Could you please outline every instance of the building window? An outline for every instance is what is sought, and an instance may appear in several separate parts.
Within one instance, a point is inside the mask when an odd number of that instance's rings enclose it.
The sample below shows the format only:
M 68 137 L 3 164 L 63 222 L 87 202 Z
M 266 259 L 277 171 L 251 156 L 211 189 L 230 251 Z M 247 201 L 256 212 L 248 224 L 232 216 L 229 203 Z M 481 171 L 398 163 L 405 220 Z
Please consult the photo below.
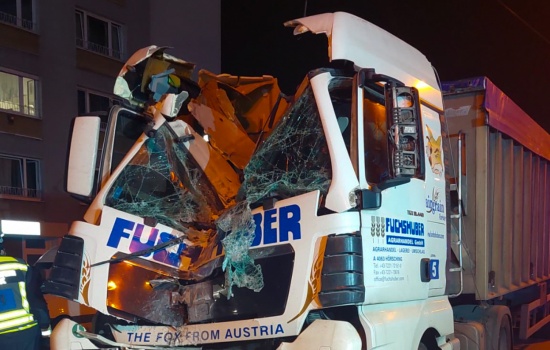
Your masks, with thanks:
M 0 198 L 28 198 L 39 199 L 41 195 L 40 166 L 40 160 L 4 155 L 0 155 Z
M 29 116 L 35 117 L 39 117 L 38 109 L 37 88 L 37 80 L 32 78 L 17 74 L 9 73 L 5 71 L 0 71 L 0 109 L 10 113 L 15 112 Z
M 0 22 L 2 22 L 10 24 L 30 30 L 35 30 L 34 15 L 35 6 L 34 5 L 34 0 L 0 0 Z
M 77 46 L 100 54 L 116 58 L 121 60 L 123 56 L 123 51 L 122 26 L 114 22 L 104 19 L 98 17 L 81 10 L 76 10 L 76 41 Z
M 103 113 L 99 113 L 101 120 L 101 127 L 104 131 L 107 121 L 107 115 L 112 106 L 121 104 L 120 100 L 111 96 L 87 90 L 80 89 L 77 91 L 78 109 L 78 115 L 83 116 L 90 113 L 105 112 Z

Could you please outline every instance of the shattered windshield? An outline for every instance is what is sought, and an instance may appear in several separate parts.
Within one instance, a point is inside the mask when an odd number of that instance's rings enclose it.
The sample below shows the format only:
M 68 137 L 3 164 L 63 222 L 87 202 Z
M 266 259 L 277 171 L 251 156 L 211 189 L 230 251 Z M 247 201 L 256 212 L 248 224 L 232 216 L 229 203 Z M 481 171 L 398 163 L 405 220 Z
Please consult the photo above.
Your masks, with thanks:
M 255 153 L 244 170 L 244 180 L 240 193 L 252 204 L 269 197 L 287 198 L 320 189 L 322 195 L 326 195 L 331 180 L 331 163 L 326 140 L 312 89 L 309 85 L 290 109 L 282 118 L 269 137 Z
M 232 286 L 247 287 L 257 292 L 264 286 L 261 268 L 251 258 L 248 251 L 254 239 L 255 225 L 251 213 L 251 206 L 257 206 L 262 199 L 273 197 L 283 199 L 317 190 L 324 196 L 328 190 L 332 172 L 327 143 L 312 89 L 309 84 L 297 100 L 283 116 L 268 138 L 254 154 L 244 170 L 244 179 L 240 191 L 241 201 L 234 207 L 225 212 L 217 221 L 217 229 L 230 233 L 222 240 L 226 254 L 223 267 L 227 272 L 226 278 L 230 296 Z
M 326 139 L 312 89 L 308 85 L 280 121 L 266 140 L 254 154 L 245 169 L 238 204 L 224 209 L 208 178 L 182 142 L 174 142 L 174 132 L 167 123 L 163 124 L 152 137 L 147 140 L 117 178 L 108 193 L 105 204 L 115 209 L 146 218 L 154 218 L 157 222 L 187 233 L 189 228 L 201 230 L 216 229 L 218 241 L 222 241 L 225 253 L 223 268 L 226 272 L 226 287 L 232 296 L 231 286 L 246 287 L 259 292 L 263 287 L 263 278 L 261 269 L 248 254 L 254 238 L 255 225 L 250 207 L 267 197 L 287 198 L 316 190 L 326 196 L 331 180 L 331 162 Z M 347 106 L 348 93 L 342 93 L 341 84 L 335 84 L 332 98 L 342 117 L 350 115 Z
M 220 205 L 207 180 L 201 169 L 190 155 L 184 144 L 174 142 L 174 137 L 166 122 L 157 131 L 154 137 L 148 139 L 118 177 L 109 191 L 105 203 L 112 208 L 142 217 L 154 218 L 160 223 L 181 231 L 190 226 L 195 227 L 199 226 L 212 227 L 212 216 L 219 211 Z

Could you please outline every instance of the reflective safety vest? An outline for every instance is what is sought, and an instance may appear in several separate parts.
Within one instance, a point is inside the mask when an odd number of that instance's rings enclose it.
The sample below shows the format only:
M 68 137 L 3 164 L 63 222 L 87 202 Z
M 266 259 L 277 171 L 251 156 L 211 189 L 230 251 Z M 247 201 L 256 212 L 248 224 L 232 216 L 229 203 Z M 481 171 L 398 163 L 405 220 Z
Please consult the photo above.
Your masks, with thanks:
M 25 281 L 28 265 L 13 257 L 0 256 L 0 335 L 7 333 L 19 331 L 30 328 L 37 325 L 30 310 L 30 306 L 27 298 Z

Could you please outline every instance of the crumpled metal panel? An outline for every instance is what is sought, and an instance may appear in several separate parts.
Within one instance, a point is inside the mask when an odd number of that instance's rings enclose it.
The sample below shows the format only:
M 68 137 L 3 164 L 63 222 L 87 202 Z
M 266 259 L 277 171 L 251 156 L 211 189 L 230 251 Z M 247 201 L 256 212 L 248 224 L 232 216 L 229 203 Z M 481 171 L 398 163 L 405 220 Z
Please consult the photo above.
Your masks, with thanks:
M 248 136 L 236 118 L 230 118 L 216 110 L 211 108 L 205 104 L 199 104 L 191 101 L 189 108 L 194 116 L 199 122 L 208 136 L 211 144 L 219 153 L 238 168 L 243 169 L 246 165 L 254 150 L 255 144 Z
M 235 204 L 235 199 L 241 183 L 238 174 L 216 150 L 187 124 L 181 120 L 175 120 L 169 124 L 179 137 L 185 139 L 189 139 L 186 141 L 181 141 L 189 151 L 194 159 L 203 171 L 214 188 L 219 199 L 226 208 Z
M 135 52 L 127 61 L 121 70 L 115 82 L 114 90 L 114 94 L 122 98 L 132 105 L 144 107 L 148 103 L 150 91 L 149 86 L 152 77 L 170 71 L 177 77 L 182 80 L 176 90 L 176 95 L 185 90 L 194 90 L 187 92 L 193 96 L 199 90 L 192 87 L 197 84 L 190 80 L 195 65 L 170 55 L 163 51 L 168 47 L 160 47 L 153 45 L 141 49 Z
M 227 74 L 215 75 L 205 70 L 199 72 L 199 85 L 203 86 L 212 81 L 217 82 L 217 88 L 225 91 L 234 108 L 235 114 L 251 139 L 255 141 L 261 133 L 268 133 L 279 120 L 286 110 L 289 104 L 286 97 L 282 93 L 278 86 L 277 78 L 267 75 L 260 77 L 234 76 Z
M 198 122 L 208 136 L 211 144 L 224 157 L 239 169 L 243 169 L 250 159 L 260 137 L 266 137 L 288 107 L 286 99 L 279 90 L 276 79 L 269 76 L 257 77 L 239 77 L 227 75 L 215 75 L 203 69 L 199 74 L 199 83 L 201 87 L 201 94 L 190 103 L 189 108 L 193 116 Z
M 186 109 L 182 108 L 174 119 L 175 113 L 163 113 L 167 95 L 182 94 L 190 85 L 184 85 L 189 72 L 180 69 L 193 67 L 168 58 L 160 49 L 149 49 L 134 61 L 135 65 L 122 70 L 118 82 L 125 82 L 123 91 L 130 102 L 139 103 L 160 122 L 161 113 L 168 121 L 151 132 L 141 148 L 115 181 L 106 197 L 105 205 L 175 229 L 173 233 L 185 236 L 185 247 L 180 256 L 181 264 L 178 269 L 171 269 L 167 266 L 153 266 L 154 262 L 144 259 L 135 260 L 134 264 L 172 278 L 199 281 L 205 278 L 218 267 L 219 243 L 224 247 L 225 293 L 229 299 L 232 295 L 231 288 L 235 286 L 260 291 L 264 285 L 262 270 L 250 255 L 249 249 L 254 239 L 256 225 L 252 217 L 251 204 L 257 206 L 261 200 L 272 197 L 286 198 L 317 190 L 325 197 L 330 185 L 332 168 L 326 140 L 313 92 L 306 80 L 297 94 L 297 101 L 290 106 L 288 97 L 282 95 L 273 77 L 238 77 L 227 75 L 216 75 L 202 70 L 200 76 L 200 93 L 190 91 Z M 152 82 L 154 76 L 161 80 Z M 203 139 L 202 135 L 208 135 L 208 140 Z

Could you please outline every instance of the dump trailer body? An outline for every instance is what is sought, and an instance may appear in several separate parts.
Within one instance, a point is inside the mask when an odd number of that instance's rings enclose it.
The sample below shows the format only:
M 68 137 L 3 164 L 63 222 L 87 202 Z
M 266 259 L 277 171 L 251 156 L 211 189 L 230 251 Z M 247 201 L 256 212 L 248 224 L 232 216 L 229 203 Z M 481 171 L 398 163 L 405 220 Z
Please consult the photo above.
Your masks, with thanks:
M 462 166 L 450 176 L 460 177 L 462 202 L 462 248 L 464 272 L 464 293 L 474 294 L 478 300 L 490 300 L 550 279 L 550 135 L 535 122 L 486 77 L 443 83 L 445 111 L 451 142 L 453 162 Z M 462 146 L 458 149 L 457 138 L 462 138 Z M 456 221 L 452 228 L 459 227 Z

